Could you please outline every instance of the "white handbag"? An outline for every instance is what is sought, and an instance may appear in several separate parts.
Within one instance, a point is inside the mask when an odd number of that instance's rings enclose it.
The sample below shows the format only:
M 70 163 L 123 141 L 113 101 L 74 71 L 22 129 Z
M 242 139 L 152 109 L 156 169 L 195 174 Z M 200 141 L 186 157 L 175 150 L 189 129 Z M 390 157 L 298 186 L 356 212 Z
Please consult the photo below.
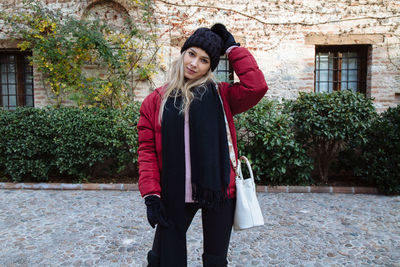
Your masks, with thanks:
M 262 214 L 256 194 L 256 190 L 253 173 L 249 162 L 247 158 L 243 156 L 241 156 L 237 166 L 236 187 L 236 205 L 234 219 L 234 230 L 242 230 L 257 226 L 261 226 L 264 224 L 264 220 Z M 250 174 L 250 178 L 244 179 L 241 168 L 241 161 L 245 161 L 248 168 Z
M 260 226 L 264 224 L 264 222 L 262 214 L 256 194 L 256 191 L 253 173 L 249 162 L 247 158 L 243 156 L 240 159 L 237 164 L 236 156 L 234 151 L 233 144 L 229 127 L 224 108 L 223 110 L 226 127 L 229 151 L 230 159 L 235 170 L 236 176 L 236 205 L 234 217 L 234 223 L 233 227 L 235 231 L 242 230 L 257 226 Z M 248 168 L 250 174 L 250 178 L 244 179 L 241 169 L 241 160 L 245 161 Z M 223 108 L 223 102 L 217 85 L 217 89 L 221 103 Z

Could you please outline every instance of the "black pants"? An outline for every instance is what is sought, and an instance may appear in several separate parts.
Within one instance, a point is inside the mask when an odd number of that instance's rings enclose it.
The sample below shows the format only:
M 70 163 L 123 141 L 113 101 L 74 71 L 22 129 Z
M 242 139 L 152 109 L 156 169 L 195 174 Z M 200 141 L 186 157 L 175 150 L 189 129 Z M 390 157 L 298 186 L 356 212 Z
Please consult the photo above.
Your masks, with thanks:
M 202 208 L 202 215 L 204 254 L 206 254 L 223 257 L 227 258 L 227 255 L 230 239 L 234 216 L 235 204 L 235 199 L 229 199 L 228 201 L 216 209 Z M 188 229 L 195 215 L 199 208 L 196 203 L 185 203 L 185 216 L 184 220 L 185 232 Z M 157 226 L 152 249 L 156 255 L 160 255 L 160 228 Z

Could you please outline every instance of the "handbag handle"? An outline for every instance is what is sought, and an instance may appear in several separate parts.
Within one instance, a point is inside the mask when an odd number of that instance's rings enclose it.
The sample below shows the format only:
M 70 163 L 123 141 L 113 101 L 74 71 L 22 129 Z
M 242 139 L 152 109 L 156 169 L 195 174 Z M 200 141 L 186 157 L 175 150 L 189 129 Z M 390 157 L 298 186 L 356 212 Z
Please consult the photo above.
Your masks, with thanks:
M 228 143 L 229 152 L 231 161 L 236 175 L 236 177 L 240 177 L 240 178 L 244 179 L 243 176 L 241 169 L 241 161 L 245 161 L 248 168 L 253 185 L 255 186 L 254 178 L 251 166 L 249 161 L 245 156 L 241 156 L 238 161 L 237 159 L 236 161 L 236 156 L 233 147 L 231 134 L 230 131 L 229 126 L 225 112 L 222 99 L 219 90 L 218 85 L 216 85 L 216 89 L 218 93 L 222 108 L 223 111 L 226 128 Z M 232 146 L 229 145 L 230 144 L 232 144 Z
M 218 84 L 216 84 L 216 89 L 218 93 L 221 104 L 222 109 L 223 111 L 226 128 L 228 143 L 229 154 L 232 165 L 236 176 L 239 176 L 239 172 L 238 171 L 240 163 L 237 162 L 235 152 L 233 148 L 233 144 L 231 135 L 228 122 L 227 119 L 223 103 L 220 92 L 219 91 Z
M 218 85 L 216 85 L 216 89 L 218 93 L 222 108 L 223 111 L 226 128 L 228 143 L 230 158 L 234 171 L 235 171 L 236 179 L 240 179 L 244 180 L 244 179 L 241 168 L 241 161 L 245 161 L 250 174 L 251 183 L 255 193 L 256 190 L 255 187 L 255 184 L 253 172 L 249 161 L 245 156 L 241 156 L 238 160 L 236 160 L 236 156 L 234 150 L 230 131 L 229 126 L 225 112 L 222 99 L 219 90 Z
M 255 191 L 256 191 L 255 186 L 254 176 L 253 173 L 250 162 L 249 161 L 246 156 L 241 156 L 239 159 L 238 169 L 239 177 L 238 175 L 237 179 L 241 179 L 244 180 L 244 179 L 241 168 L 241 162 L 243 161 L 246 163 L 250 176 L 251 177 L 245 180 L 251 180 L 252 186 L 254 190 Z
M 250 178 L 254 181 L 254 177 L 250 162 L 249 161 L 247 158 L 248 157 L 242 156 L 240 157 L 240 161 L 244 161 L 246 164 L 250 174 Z M 241 173 L 241 168 L 240 171 Z

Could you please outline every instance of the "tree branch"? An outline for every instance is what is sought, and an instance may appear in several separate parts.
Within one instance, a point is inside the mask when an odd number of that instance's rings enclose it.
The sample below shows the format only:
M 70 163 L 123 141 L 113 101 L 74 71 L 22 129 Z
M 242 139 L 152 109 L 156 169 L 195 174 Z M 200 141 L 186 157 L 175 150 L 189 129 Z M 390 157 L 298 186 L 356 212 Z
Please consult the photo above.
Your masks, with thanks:
M 322 22 L 313 23 L 297 22 L 270 22 L 264 21 L 258 18 L 237 10 L 232 9 L 223 7 L 205 5 L 193 4 L 183 4 L 173 3 L 163 0 L 154 0 L 168 5 L 180 7 L 196 7 L 201 8 L 221 10 L 235 13 L 242 16 L 255 20 L 260 23 L 266 25 L 294 25 L 309 26 L 326 24 L 335 23 L 346 21 L 369 20 L 367 19 L 381 20 L 391 18 L 395 18 L 400 17 L 400 15 L 396 15 L 384 17 L 378 17 L 370 16 L 354 18 L 342 19 L 334 20 L 330 20 Z
M 400 65 L 397 65 L 392 58 L 390 54 L 390 49 L 389 47 L 390 45 L 387 37 L 386 39 L 386 48 L 389 62 L 399 71 L 400 71 Z M 399 39 L 400 38 L 396 35 L 394 35 L 395 37 Z

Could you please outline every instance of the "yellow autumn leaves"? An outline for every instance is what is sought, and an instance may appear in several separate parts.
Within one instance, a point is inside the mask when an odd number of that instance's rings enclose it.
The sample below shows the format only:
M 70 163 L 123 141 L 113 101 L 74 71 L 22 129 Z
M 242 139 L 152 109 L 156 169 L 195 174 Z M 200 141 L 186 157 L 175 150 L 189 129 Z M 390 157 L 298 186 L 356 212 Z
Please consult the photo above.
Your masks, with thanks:
M 52 94 L 55 106 L 61 106 L 68 99 L 72 100 L 79 106 L 91 106 L 121 108 L 133 101 L 134 90 L 139 83 L 153 78 L 158 60 L 156 39 L 155 35 L 144 31 L 136 33 L 136 31 L 124 32 L 107 27 L 107 22 L 95 23 L 88 21 L 79 20 L 73 17 L 63 16 L 53 10 L 49 9 L 37 2 L 32 1 L 26 7 L 26 9 L 8 16 L 8 22 L 15 32 L 23 41 L 17 46 L 24 51 L 32 51 L 31 62 L 42 75 L 45 85 Z

